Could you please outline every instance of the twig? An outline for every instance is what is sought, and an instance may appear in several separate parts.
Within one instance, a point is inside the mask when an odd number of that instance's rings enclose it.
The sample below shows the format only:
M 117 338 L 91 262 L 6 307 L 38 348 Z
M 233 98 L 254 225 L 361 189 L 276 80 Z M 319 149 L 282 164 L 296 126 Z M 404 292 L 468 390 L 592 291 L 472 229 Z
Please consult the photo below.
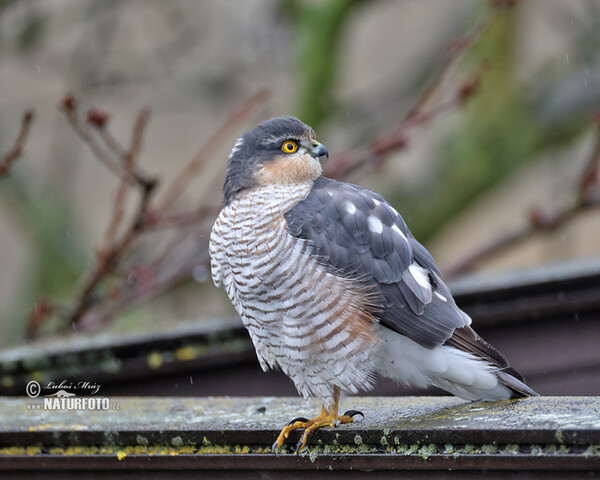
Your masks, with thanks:
M 77 110 L 77 103 L 75 99 L 72 95 L 67 95 L 61 102 L 60 107 L 65 113 L 69 122 L 73 128 L 89 147 L 92 151 L 98 160 L 102 163 L 114 173 L 119 176 L 124 172 L 126 176 L 127 181 L 132 184 L 138 183 L 143 185 L 155 183 L 154 179 L 137 170 L 132 170 L 124 169 L 122 163 L 109 152 L 104 145 L 102 145 L 91 129 L 79 117 Z
M 454 276 L 472 271 L 482 262 L 498 256 L 518 244 L 542 232 L 554 231 L 564 226 L 585 211 L 600 207 L 600 119 L 597 119 L 597 139 L 586 167 L 583 172 L 578 183 L 574 201 L 569 205 L 563 207 L 553 212 L 544 212 L 538 207 L 534 207 L 529 213 L 529 222 L 524 226 L 508 234 L 501 237 L 471 254 L 445 271 L 446 276 Z
M 0 161 L 0 177 L 5 176 L 9 172 L 12 165 L 17 158 L 21 156 L 23 149 L 26 140 L 32 123 L 34 119 L 34 110 L 28 110 L 24 112 L 21 123 L 21 128 L 13 145 Z
M 75 131 L 90 148 L 98 160 L 106 166 L 110 170 L 117 175 L 121 174 L 121 169 L 117 161 L 108 154 L 100 143 L 94 136 L 91 131 L 79 118 L 77 111 L 77 104 L 73 96 L 69 95 L 62 100 L 60 107 L 65 113 L 69 122 Z M 134 183 L 135 179 L 128 177 L 128 181 Z
M 267 89 L 261 89 L 243 104 L 235 110 L 208 140 L 174 180 L 157 202 L 156 209 L 163 210 L 171 205 L 181 194 L 210 158 L 215 151 L 241 122 L 267 100 L 269 93 Z
M 149 110 L 143 109 L 138 115 L 134 125 L 131 143 L 129 150 L 124 151 L 112 137 L 102 123 L 99 127 L 106 145 L 112 150 L 120 155 L 125 173 L 135 170 L 135 164 L 140 152 L 143 135 L 144 131 L 149 119 Z M 124 216 L 124 205 L 128 190 L 128 184 L 126 174 L 121 175 L 121 181 L 115 196 L 113 207 L 113 214 L 105 234 L 105 248 L 109 248 L 114 243 L 117 231 L 121 223 Z
M 112 302 L 103 306 L 96 311 L 89 313 L 83 317 L 78 329 L 82 331 L 89 331 L 101 327 L 107 323 L 120 311 L 125 308 L 153 297 L 173 287 L 178 284 L 187 280 L 198 265 L 205 265 L 208 269 L 209 261 L 208 253 L 206 251 L 203 256 L 195 262 L 191 262 L 183 268 L 158 282 L 154 282 L 145 288 L 138 288 L 127 292 L 119 298 Z
M 123 236 L 120 241 L 107 250 L 98 252 L 96 265 L 94 267 L 84 280 L 82 289 L 78 299 L 72 312 L 68 319 L 72 324 L 77 324 L 84 314 L 93 305 L 93 294 L 94 290 L 105 277 L 112 272 L 117 262 L 129 245 L 145 228 L 145 219 L 150 199 L 155 185 L 148 185 L 144 190 L 133 222 Z
M 131 170 L 135 167 L 135 163 L 140 153 L 144 132 L 150 117 L 150 111 L 147 109 L 143 109 L 138 115 L 135 122 L 132 137 L 131 144 L 129 149 L 123 160 L 125 169 Z
M 405 121 L 420 115 L 431 102 L 432 100 L 463 59 L 467 51 L 490 29 L 497 17 L 497 11 L 490 15 L 488 19 L 480 23 L 469 33 L 453 41 L 449 49 L 444 63 L 432 82 L 413 107 L 405 118 Z
M 115 200 L 112 217 L 105 236 L 105 244 L 98 250 L 96 264 L 83 280 L 80 294 L 67 320 L 75 326 L 83 315 L 93 304 L 93 292 L 102 280 L 112 272 L 119 259 L 133 240 L 145 228 L 149 203 L 157 183 L 156 179 L 139 172 L 136 163 L 142 144 L 143 134 L 149 118 L 149 111 L 145 109 L 141 111 L 135 122 L 129 149 L 123 152 L 116 142 L 111 140 L 102 145 L 85 124 L 81 122 L 76 112 L 76 104 L 73 97 L 65 97 L 62 106 L 71 124 L 93 151 L 98 159 L 120 175 L 121 182 Z M 129 186 L 137 186 L 141 192 L 141 196 L 137 211 L 129 227 L 119 241 L 115 240 L 116 232 L 123 218 L 123 203 Z M 101 139 L 113 138 L 106 133 L 105 126 L 108 116 L 97 110 L 91 110 L 88 114 L 88 122 L 102 132 Z M 112 154 L 119 153 L 116 160 L 107 154 L 107 148 Z
M 41 296 L 34 304 L 34 306 L 29 315 L 26 328 L 26 338 L 31 339 L 34 337 L 34 333 L 37 332 L 46 319 L 53 313 L 54 307 L 51 302 L 49 302 L 45 296 Z
M 413 108 L 400 124 L 393 129 L 375 138 L 368 147 L 364 147 L 340 153 L 327 162 L 324 169 L 325 175 L 336 178 L 342 178 L 347 176 L 365 165 L 372 165 L 378 168 L 386 159 L 386 154 L 405 148 L 408 144 L 408 137 L 411 129 L 428 123 L 435 118 L 445 113 L 453 110 L 465 104 L 478 90 L 483 73 L 487 70 L 488 64 L 484 61 L 477 70 L 466 79 L 459 87 L 457 91 L 451 99 L 442 102 L 426 111 L 422 108 L 428 101 L 420 99 L 417 103 L 418 108 Z M 424 95 L 429 98 L 432 94 L 430 89 Z
M 454 41 L 448 50 L 445 62 L 434 77 L 430 85 L 420 97 L 398 126 L 374 139 L 369 147 L 363 147 L 338 154 L 328 161 L 325 167 L 325 175 L 337 178 L 343 178 L 365 165 L 371 164 L 378 168 L 385 160 L 385 154 L 408 147 L 408 130 L 415 126 L 424 124 L 430 121 L 435 117 L 464 104 L 478 89 L 482 75 L 488 68 L 488 61 L 483 61 L 477 70 L 461 84 L 453 99 L 442 102 L 434 107 L 429 107 L 433 99 L 442 88 L 451 74 L 458 66 L 469 49 L 478 42 L 491 27 L 499 17 L 501 8 L 513 6 L 517 1 L 492 1 L 493 11 L 469 33 Z
M 595 119 L 598 130 L 598 139 L 588 162 L 579 182 L 578 194 L 578 201 L 583 204 L 596 201 L 600 201 L 600 113 L 598 113 Z
M 156 214 L 151 215 L 148 221 L 153 230 L 163 229 L 167 228 L 180 227 L 187 224 L 194 224 L 205 219 L 216 215 L 222 207 L 221 203 L 211 205 L 200 205 L 196 210 L 189 212 Z

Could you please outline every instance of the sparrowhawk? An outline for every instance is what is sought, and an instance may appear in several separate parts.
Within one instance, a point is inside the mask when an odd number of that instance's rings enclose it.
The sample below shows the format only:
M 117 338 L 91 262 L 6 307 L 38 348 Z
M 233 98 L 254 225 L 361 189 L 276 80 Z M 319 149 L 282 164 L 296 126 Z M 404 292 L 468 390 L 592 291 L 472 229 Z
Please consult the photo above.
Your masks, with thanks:
M 470 326 L 471 318 L 457 306 L 430 253 L 414 238 L 399 213 L 380 195 L 362 187 L 323 177 L 319 157 L 329 155 L 325 147 L 316 140 L 314 130 L 293 116 L 269 119 L 239 137 L 229 155 L 223 188 L 224 205 L 212 229 L 210 241 L 211 271 L 215 286 L 223 286 L 250 335 L 262 369 L 278 368 L 291 378 L 301 396 L 321 399 L 323 411 L 313 420 L 298 418 L 283 429 L 273 447 L 280 447 L 293 429 L 305 428 L 297 450 L 303 449 L 309 434 L 317 428 L 351 422 L 356 411 L 338 415 L 339 394 L 354 394 L 371 388 L 377 376 L 384 376 L 415 387 L 434 385 L 467 400 L 496 400 L 535 395 L 501 353 L 480 338 Z

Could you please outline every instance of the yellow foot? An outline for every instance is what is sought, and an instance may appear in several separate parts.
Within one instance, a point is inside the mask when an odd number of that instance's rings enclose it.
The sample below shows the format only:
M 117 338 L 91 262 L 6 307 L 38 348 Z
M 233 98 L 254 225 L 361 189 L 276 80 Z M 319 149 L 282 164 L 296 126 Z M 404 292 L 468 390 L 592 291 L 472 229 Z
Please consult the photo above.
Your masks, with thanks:
M 337 412 L 328 412 L 324 407 L 320 415 L 310 420 L 300 417 L 293 420 L 285 427 L 281 431 L 272 448 L 274 451 L 282 446 L 284 442 L 288 437 L 291 431 L 300 428 L 305 429 L 304 433 L 296 447 L 296 453 L 300 452 L 305 446 L 309 435 L 314 431 L 323 427 L 334 427 L 340 424 L 349 423 L 353 422 L 353 417 L 357 415 L 365 416 L 360 411 L 352 410 L 348 411 L 342 415 L 337 415 Z

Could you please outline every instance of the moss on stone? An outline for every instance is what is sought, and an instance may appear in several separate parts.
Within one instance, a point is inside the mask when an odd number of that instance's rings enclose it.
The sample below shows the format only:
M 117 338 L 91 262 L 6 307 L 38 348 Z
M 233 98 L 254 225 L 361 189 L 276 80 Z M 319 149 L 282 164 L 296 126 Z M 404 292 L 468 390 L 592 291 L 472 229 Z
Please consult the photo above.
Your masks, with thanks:
M 520 453 L 520 449 L 519 445 L 515 444 L 507 444 L 504 448 L 503 452 L 507 454 L 509 454 L 516 455 Z
M 426 460 L 432 455 L 437 453 L 437 445 L 433 444 L 428 444 L 430 445 L 424 445 L 419 448 L 418 453 L 419 457 L 420 457 L 425 460 Z
M 481 452 L 485 454 L 497 454 L 498 452 L 498 448 L 496 445 L 490 444 L 485 444 L 481 446 Z

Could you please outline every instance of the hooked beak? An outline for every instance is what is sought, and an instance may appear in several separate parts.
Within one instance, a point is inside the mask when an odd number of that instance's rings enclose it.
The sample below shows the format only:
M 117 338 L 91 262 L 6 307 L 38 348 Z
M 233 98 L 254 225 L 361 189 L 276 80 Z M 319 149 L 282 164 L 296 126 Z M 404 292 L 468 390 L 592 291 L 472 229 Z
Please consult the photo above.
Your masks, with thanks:
M 309 153 L 312 157 L 317 158 L 324 156 L 329 157 L 329 154 L 325 146 L 315 140 L 313 144 L 314 145 L 313 149 L 309 151 Z

